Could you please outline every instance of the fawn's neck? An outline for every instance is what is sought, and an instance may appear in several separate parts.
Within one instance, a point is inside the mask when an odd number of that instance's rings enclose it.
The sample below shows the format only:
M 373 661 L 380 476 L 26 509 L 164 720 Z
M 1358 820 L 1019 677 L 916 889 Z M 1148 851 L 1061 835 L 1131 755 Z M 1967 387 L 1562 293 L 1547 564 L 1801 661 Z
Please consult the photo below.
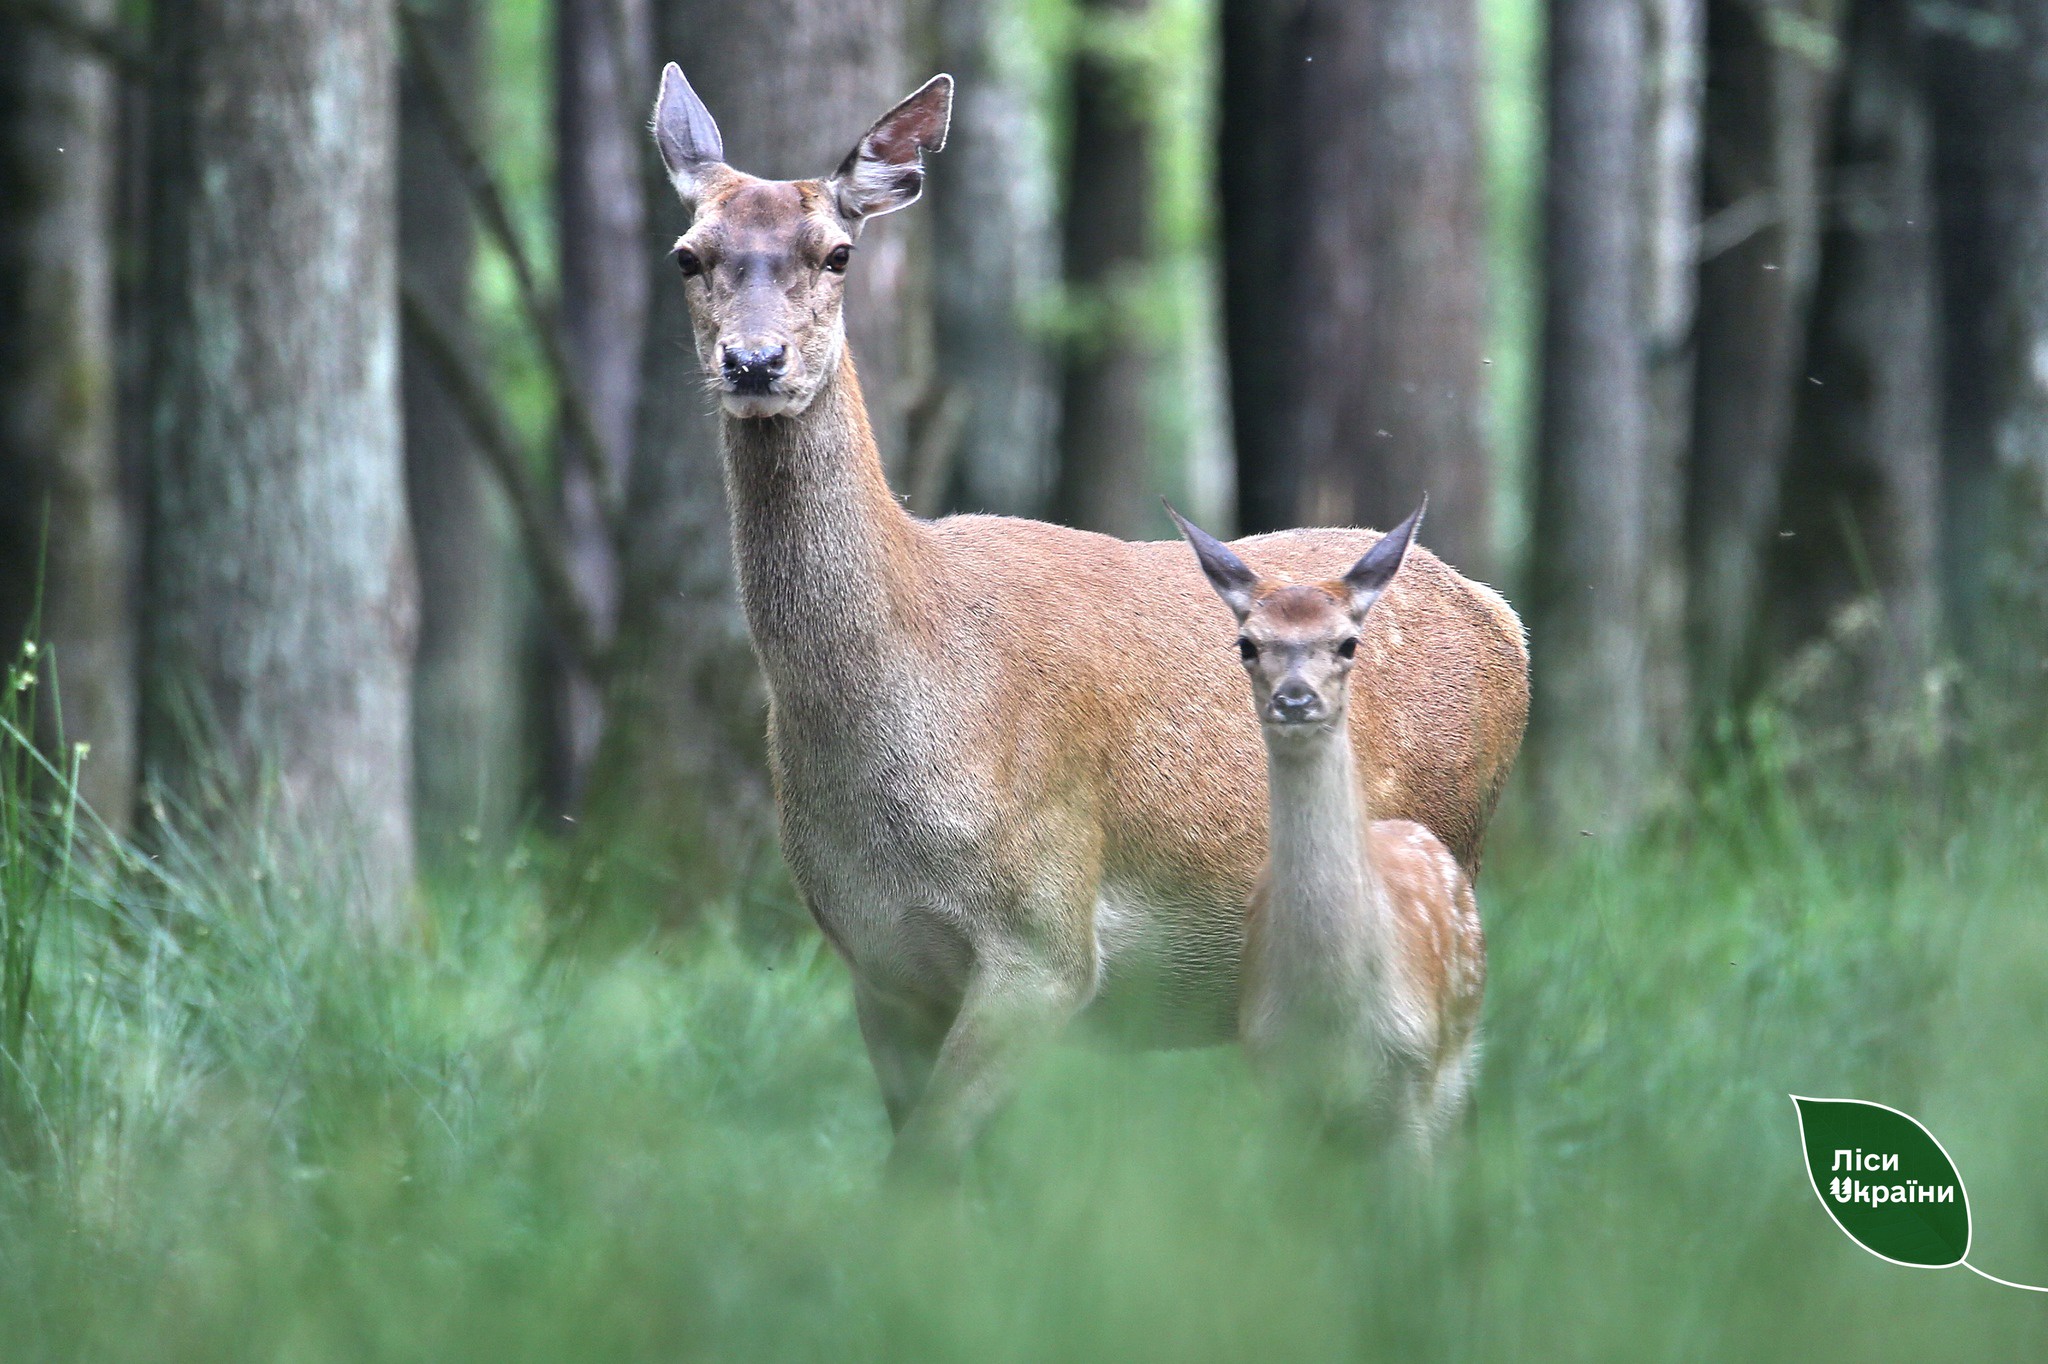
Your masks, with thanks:
M 920 563 L 918 527 L 889 490 L 850 353 L 842 349 L 839 367 L 802 413 L 770 418 L 723 418 L 725 469 L 742 603 L 766 675 L 778 694 L 808 678 L 852 684 L 893 653 L 888 646 L 915 611 Z
M 1384 981 L 1391 949 L 1392 920 L 1383 883 L 1373 865 L 1367 844 L 1348 724 L 1342 714 L 1308 734 L 1267 734 L 1270 822 L 1270 866 L 1267 896 L 1268 934 L 1296 937 L 1304 949 L 1293 960 L 1322 963 L 1352 986 L 1366 989 Z

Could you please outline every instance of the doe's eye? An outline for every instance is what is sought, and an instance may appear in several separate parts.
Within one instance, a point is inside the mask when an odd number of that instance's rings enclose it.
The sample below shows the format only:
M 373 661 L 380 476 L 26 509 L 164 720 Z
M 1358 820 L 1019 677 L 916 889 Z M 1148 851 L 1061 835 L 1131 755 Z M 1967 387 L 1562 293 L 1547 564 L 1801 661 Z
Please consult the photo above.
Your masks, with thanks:
M 1358 639 L 1354 637 L 1349 637 L 1338 643 L 1337 652 L 1341 658 L 1348 660 L 1354 659 L 1358 646 Z
M 843 273 L 847 268 L 850 261 L 851 249 L 850 245 L 842 243 L 826 256 L 823 269 L 835 273 Z
M 686 246 L 678 245 L 671 254 L 676 266 L 685 278 L 695 278 L 703 272 L 702 262 L 695 252 Z
M 1257 660 L 1259 650 L 1257 644 L 1248 637 L 1240 636 L 1237 641 L 1238 650 L 1243 661 L 1250 662 Z

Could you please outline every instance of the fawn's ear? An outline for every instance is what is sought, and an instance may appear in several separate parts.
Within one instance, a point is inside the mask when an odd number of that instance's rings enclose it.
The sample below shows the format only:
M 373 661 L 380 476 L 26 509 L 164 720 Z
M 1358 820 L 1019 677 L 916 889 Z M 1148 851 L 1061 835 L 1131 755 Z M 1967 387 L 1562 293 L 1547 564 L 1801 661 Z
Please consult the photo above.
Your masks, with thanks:
M 1383 593 L 1404 562 L 1425 513 L 1428 499 L 1425 493 L 1421 503 L 1405 520 L 1383 536 L 1344 576 L 1343 581 L 1350 594 L 1350 608 L 1354 618 L 1362 620 Z
M 684 203 L 694 209 L 704 184 L 713 172 L 724 167 L 722 137 L 713 118 L 676 63 L 670 62 L 664 67 L 652 121 L 652 129 L 666 169 L 675 188 Z
M 1192 547 L 1211 586 L 1241 622 L 1248 616 L 1256 597 L 1258 577 L 1231 549 L 1182 516 L 1168 503 L 1167 509 Z
M 841 216 L 855 230 L 865 219 L 907 207 L 920 197 L 924 183 L 923 152 L 943 150 L 949 127 L 954 85 L 951 75 L 939 74 L 879 119 L 848 154 L 829 181 Z

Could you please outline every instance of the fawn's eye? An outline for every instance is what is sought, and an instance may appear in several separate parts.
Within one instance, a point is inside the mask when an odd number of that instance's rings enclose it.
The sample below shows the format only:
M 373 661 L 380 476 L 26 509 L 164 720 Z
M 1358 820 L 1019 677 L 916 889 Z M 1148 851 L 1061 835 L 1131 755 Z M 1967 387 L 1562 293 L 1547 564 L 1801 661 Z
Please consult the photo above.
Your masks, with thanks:
M 686 246 L 679 245 L 670 253 L 677 267 L 685 278 L 694 278 L 702 273 L 703 267 L 701 260 L 693 250 Z
M 1240 636 L 1237 641 L 1237 645 L 1242 661 L 1251 662 L 1256 660 L 1259 652 L 1257 644 L 1248 637 Z
M 1354 658 L 1358 647 L 1358 639 L 1354 637 L 1349 637 L 1338 643 L 1337 652 L 1342 659 L 1350 660 Z
M 850 261 L 851 247 L 847 244 L 841 244 L 833 249 L 824 260 L 824 269 L 834 273 L 843 273 L 847 268 Z

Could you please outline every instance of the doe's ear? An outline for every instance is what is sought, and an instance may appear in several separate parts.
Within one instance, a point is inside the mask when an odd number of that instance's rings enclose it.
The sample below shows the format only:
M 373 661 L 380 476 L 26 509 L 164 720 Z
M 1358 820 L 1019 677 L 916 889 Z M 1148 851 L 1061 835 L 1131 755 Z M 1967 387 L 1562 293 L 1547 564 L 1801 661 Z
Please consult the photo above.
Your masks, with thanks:
M 676 63 L 670 62 L 664 67 L 652 121 L 652 129 L 666 169 L 681 199 L 693 209 L 711 172 L 723 166 L 722 136 L 713 118 Z
M 1347 571 L 1343 580 L 1350 593 L 1352 615 L 1361 620 L 1377 601 L 1401 567 L 1414 540 L 1426 510 L 1428 500 L 1426 492 L 1420 504 L 1404 521 L 1388 532 Z
M 1214 590 L 1241 622 L 1248 616 L 1256 596 L 1258 576 L 1227 546 L 1185 518 L 1168 503 L 1166 508 L 1194 550 L 1200 565 Z
M 906 207 L 920 198 L 925 177 L 921 159 L 923 152 L 943 150 L 949 126 L 954 85 L 951 75 L 939 74 L 876 121 L 847 156 L 829 181 L 842 218 L 856 229 L 866 219 Z

